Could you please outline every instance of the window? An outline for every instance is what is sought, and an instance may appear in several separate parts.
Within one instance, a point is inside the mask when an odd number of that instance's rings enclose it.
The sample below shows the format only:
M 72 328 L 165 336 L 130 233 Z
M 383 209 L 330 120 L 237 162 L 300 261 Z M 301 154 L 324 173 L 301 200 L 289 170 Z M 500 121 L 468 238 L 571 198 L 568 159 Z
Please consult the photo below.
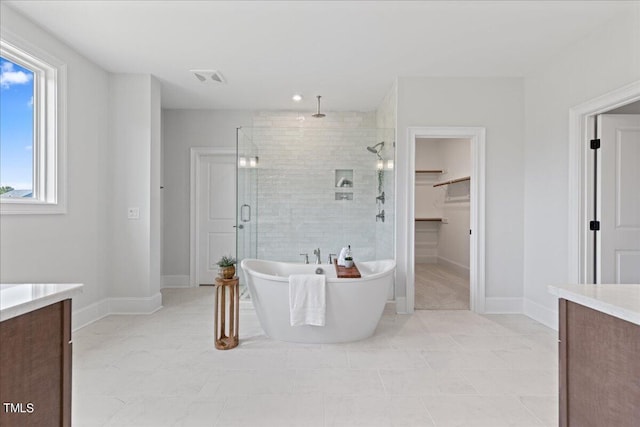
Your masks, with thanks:
M 0 112 L 1 116 L 0 125 L 0 197 L 5 198 L 10 197 L 33 198 L 34 151 L 33 137 L 34 119 L 34 72 L 0 55 Z
M 59 61 L 33 47 L 27 47 L 24 42 L 16 43 L 3 35 L 0 44 L 0 213 L 5 214 L 64 213 L 66 209 L 65 196 L 65 107 L 64 98 L 66 67 Z

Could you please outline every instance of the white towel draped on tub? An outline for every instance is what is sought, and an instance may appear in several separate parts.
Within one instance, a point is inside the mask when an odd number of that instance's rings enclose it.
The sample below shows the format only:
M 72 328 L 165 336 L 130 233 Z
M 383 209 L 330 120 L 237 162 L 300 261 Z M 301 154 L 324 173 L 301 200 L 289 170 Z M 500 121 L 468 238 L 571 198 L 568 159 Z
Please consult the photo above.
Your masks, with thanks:
M 310 275 L 299 274 L 299 275 L 289 275 L 290 326 L 312 325 L 317 326 L 325 326 L 325 321 L 326 298 L 325 293 L 325 276 L 316 274 Z

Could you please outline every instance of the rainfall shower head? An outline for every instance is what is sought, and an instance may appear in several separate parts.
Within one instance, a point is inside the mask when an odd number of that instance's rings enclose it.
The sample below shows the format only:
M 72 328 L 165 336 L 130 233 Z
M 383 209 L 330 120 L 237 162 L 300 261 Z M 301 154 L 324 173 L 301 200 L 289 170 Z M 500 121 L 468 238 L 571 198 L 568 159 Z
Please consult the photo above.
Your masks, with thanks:
M 321 96 L 318 95 L 317 98 L 317 112 L 316 114 L 312 114 L 312 117 L 317 118 L 322 118 L 326 116 L 325 114 L 321 113 L 320 112 L 320 100 Z
M 384 141 L 383 141 L 379 143 L 374 145 L 375 146 L 370 146 L 366 147 L 368 151 L 373 153 L 377 155 L 379 155 L 380 152 L 384 146 Z M 379 146 L 380 146 L 380 148 L 376 148 Z

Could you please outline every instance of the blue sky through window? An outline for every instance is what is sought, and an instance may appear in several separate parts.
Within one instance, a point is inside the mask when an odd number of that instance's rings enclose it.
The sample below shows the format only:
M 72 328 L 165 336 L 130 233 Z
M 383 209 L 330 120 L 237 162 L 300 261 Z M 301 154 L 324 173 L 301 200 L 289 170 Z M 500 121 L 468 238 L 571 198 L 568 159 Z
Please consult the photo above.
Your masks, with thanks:
M 33 99 L 34 91 L 33 72 L 0 56 L 0 186 L 10 186 L 17 190 L 33 190 L 33 124 L 34 116 Z

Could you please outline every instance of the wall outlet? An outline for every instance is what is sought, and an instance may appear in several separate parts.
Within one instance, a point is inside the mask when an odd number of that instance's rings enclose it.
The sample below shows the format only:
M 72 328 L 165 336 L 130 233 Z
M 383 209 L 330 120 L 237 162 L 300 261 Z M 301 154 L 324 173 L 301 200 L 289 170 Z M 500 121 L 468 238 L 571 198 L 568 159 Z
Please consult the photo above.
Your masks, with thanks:
M 135 207 L 130 207 L 132 208 L 128 208 L 127 215 L 128 219 L 136 219 L 136 220 L 140 218 L 139 208 Z

